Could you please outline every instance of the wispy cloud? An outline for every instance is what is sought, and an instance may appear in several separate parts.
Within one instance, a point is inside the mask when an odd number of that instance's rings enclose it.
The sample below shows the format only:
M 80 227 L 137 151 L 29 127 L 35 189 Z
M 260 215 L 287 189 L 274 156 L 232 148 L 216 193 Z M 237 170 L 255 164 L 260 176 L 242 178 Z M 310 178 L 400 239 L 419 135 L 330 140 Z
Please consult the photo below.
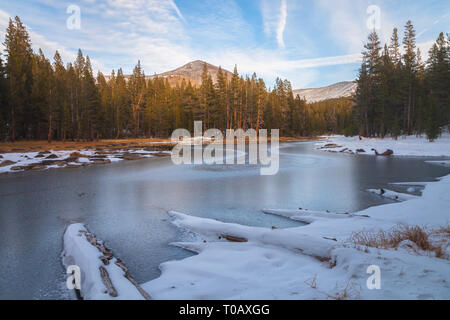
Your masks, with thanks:
M 280 12 L 280 16 L 277 29 L 277 41 L 279 46 L 283 48 L 285 47 L 283 35 L 285 30 L 286 25 L 287 13 L 287 4 L 286 0 L 281 0 Z
M 52 59 L 56 51 L 59 52 L 63 60 L 67 62 L 74 61 L 77 55 L 77 52 L 69 49 L 66 47 L 54 41 L 50 41 L 44 36 L 36 32 L 30 27 L 25 24 L 29 33 L 32 42 L 32 46 L 35 51 L 42 49 L 47 58 Z M 5 35 L 5 31 L 8 26 L 10 18 L 14 18 L 8 13 L 0 9 L 0 37 L 3 39 Z M 100 70 L 104 69 L 104 65 L 101 62 L 94 58 L 92 58 L 91 61 L 94 70 Z M 0 51 L 4 51 L 3 41 L 0 45 Z
M 68 2 L 57 0 L 29 0 L 26 5 L 21 2 L 6 2 L 0 13 L 0 36 L 4 33 L 9 16 L 6 12 L 18 14 L 29 27 L 34 48 L 42 47 L 47 57 L 53 57 L 55 49 L 60 52 L 65 62 L 74 60 L 78 47 L 91 57 L 95 68 L 107 73 L 122 66 L 125 73 L 130 73 L 139 58 L 147 74 L 159 73 L 177 67 L 195 59 L 201 59 L 230 70 L 237 64 L 240 72 L 246 74 L 256 72 L 270 85 L 276 77 L 289 78 L 295 88 L 326 85 L 333 81 L 350 80 L 356 77 L 363 45 L 367 38 L 367 5 L 380 5 L 382 17 L 380 35 L 383 43 L 389 41 L 394 25 L 401 29 L 406 20 L 412 19 L 418 30 L 419 44 L 424 59 L 437 34 L 438 29 L 448 29 L 448 21 L 444 4 L 424 5 L 418 0 L 402 10 L 397 10 L 402 4 L 385 0 L 319 0 L 315 2 L 283 0 L 260 0 L 256 6 L 261 11 L 255 10 L 255 1 L 221 0 L 188 1 L 172 0 L 79 0 L 75 3 L 81 7 L 82 30 L 67 30 L 66 25 L 66 9 Z
M 113 69 L 123 67 L 125 72 L 130 72 L 136 62 L 140 60 L 147 74 L 164 71 L 175 66 L 185 63 L 191 58 L 189 47 L 189 38 L 186 33 L 184 25 L 185 19 L 178 7 L 173 0 L 95 0 L 81 5 L 82 23 L 82 29 L 77 32 L 70 32 L 71 38 L 67 39 L 67 33 L 61 32 L 58 40 L 62 43 L 67 42 L 71 44 L 75 43 L 84 50 L 98 56 L 102 56 L 106 61 L 102 71 L 108 73 Z
M 439 18 L 434 21 L 432 26 L 429 26 L 431 27 L 438 24 L 443 20 L 449 16 L 449 13 L 446 13 Z M 424 34 L 429 31 L 429 27 L 427 27 L 426 27 L 417 34 L 417 38 L 419 38 Z
M 284 35 L 286 26 L 288 11 L 287 4 L 287 0 L 264 0 L 261 4 L 261 9 L 263 20 L 263 26 L 266 36 L 270 37 L 274 34 L 279 48 L 285 48 Z
M 180 19 L 184 22 L 186 22 L 185 19 L 181 13 L 178 7 L 174 1 L 175 0 L 168 0 L 169 2 L 169 3 L 175 11 Z

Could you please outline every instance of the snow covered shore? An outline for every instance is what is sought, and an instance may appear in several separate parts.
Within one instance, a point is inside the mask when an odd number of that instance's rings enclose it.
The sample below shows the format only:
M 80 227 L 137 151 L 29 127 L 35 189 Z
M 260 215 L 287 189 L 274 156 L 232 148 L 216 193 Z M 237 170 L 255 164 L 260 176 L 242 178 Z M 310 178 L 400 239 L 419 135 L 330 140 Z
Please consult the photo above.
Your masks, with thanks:
M 143 299 L 138 287 L 154 299 L 384 299 L 450 299 L 450 230 L 450 175 L 435 182 L 427 183 L 421 197 L 404 197 L 397 193 L 399 202 L 370 208 L 354 213 L 336 213 L 324 211 L 264 209 L 262 214 L 273 214 L 308 223 L 308 225 L 285 229 L 253 227 L 197 217 L 177 212 L 169 212 L 175 225 L 196 234 L 195 242 L 180 242 L 172 244 L 198 254 L 180 261 L 170 261 L 160 265 L 161 277 L 137 286 L 126 279 L 126 273 L 116 258 L 97 248 L 104 245 L 81 224 L 71 224 L 65 231 L 63 261 L 65 266 L 76 264 L 82 269 L 82 294 L 85 299 Z M 354 233 L 375 234 L 381 230 L 385 232 L 402 225 L 420 226 L 425 230 L 435 230 L 428 234 L 428 240 L 437 251 L 421 249 L 414 241 L 402 240 L 397 246 L 388 248 L 363 245 L 354 241 Z M 371 266 L 380 267 L 381 288 L 370 290 L 367 285 Z M 105 268 L 118 295 L 114 298 L 109 294 L 99 270 L 100 266 Z M 110 261 L 105 264 L 105 257 Z
M 419 185 L 425 188 L 420 196 L 400 193 L 389 190 L 366 190 L 375 197 L 380 196 L 392 199 L 398 202 L 369 208 L 358 212 L 339 212 L 315 211 L 295 208 L 275 209 L 263 209 L 261 214 L 273 214 L 309 224 L 304 226 L 284 229 L 253 227 L 198 217 L 178 212 L 169 212 L 174 224 L 197 235 L 194 242 L 178 242 L 172 244 L 198 254 L 180 261 L 170 261 L 160 265 L 162 275 L 158 278 L 140 285 L 153 299 L 191 299 L 195 300 L 216 299 L 450 299 L 450 175 L 435 182 L 399 183 L 405 185 Z M 137 299 L 143 297 L 124 278 L 123 269 L 117 268 L 116 259 L 104 267 L 100 252 L 88 242 L 82 225 L 77 224 L 69 226 L 64 237 L 64 265 L 77 264 L 86 273 L 84 286 L 88 291 L 83 295 L 88 299 L 111 299 L 111 295 L 105 294 L 105 286 L 98 271 L 101 266 L 106 268 L 115 287 L 119 293 L 119 299 Z M 376 235 L 405 225 L 422 227 L 427 232 L 428 249 L 424 249 L 414 241 L 403 239 L 394 246 L 386 247 L 355 242 L 355 233 L 361 235 Z M 371 265 L 380 268 L 381 288 L 371 290 L 367 285 Z M 447 165 L 446 161 L 436 161 L 435 165 Z
M 53 150 L 37 152 L 7 153 L 0 154 L 0 174 L 11 172 L 18 172 L 31 170 L 36 171 L 47 170 L 53 168 L 74 168 L 97 164 L 105 164 L 125 160 L 136 160 L 144 158 L 149 158 L 157 156 L 170 156 L 170 152 L 166 151 L 148 151 L 141 147 L 140 149 L 108 150 L 75 150 L 53 151 Z
M 440 138 L 433 142 L 429 142 L 425 136 L 420 137 L 412 136 L 400 136 L 397 140 L 387 137 L 383 139 L 377 138 L 363 138 L 355 137 L 333 136 L 326 137 L 326 139 L 316 143 L 316 148 L 324 151 L 350 153 L 367 154 L 376 154 L 371 150 L 373 149 L 377 150 L 380 154 L 389 149 L 393 151 L 395 156 L 429 156 L 438 157 L 442 156 L 446 157 L 450 157 L 450 133 L 444 132 Z
M 352 214 L 335 214 L 327 212 L 308 212 L 304 210 L 265 210 L 266 212 L 292 218 L 306 216 L 310 218 L 310 225 L 287 229 L 265 229 L 221 222 L 174 212 L 170 213 L 176 225 L 200 235 L 205 241 L 190 243 L 175 243 L 174 245 L 199 253 L 184 260 L 167 262 L 161 265 L 162 276 L 141 286 L 156 299 L 450 299 L 450 235 L 444 231 L 430 235 L 429 241 L 442 247 L 443 255 L 438 259 L 434 252 L 422 250 L 409 241 L 402 242 L 397 248 L 385 249 L 355 245 L 350 239 L 355 231 L 375 232 L 390 229 L 400 224 L 417 225 L 432 229 L 449 226 L 450 217 L 450 175 L 437 182 L 428 183 L 421 197 L 412 198 L 406 201 L 374 207 Z M 371 265 L 379 266 L 381 273 L 381 290 L 369 290 L 366 283 L 370 275 L 366 270 Z M 225 240 L 223 235 L 246 238 L 248 242 L 230 242 Z

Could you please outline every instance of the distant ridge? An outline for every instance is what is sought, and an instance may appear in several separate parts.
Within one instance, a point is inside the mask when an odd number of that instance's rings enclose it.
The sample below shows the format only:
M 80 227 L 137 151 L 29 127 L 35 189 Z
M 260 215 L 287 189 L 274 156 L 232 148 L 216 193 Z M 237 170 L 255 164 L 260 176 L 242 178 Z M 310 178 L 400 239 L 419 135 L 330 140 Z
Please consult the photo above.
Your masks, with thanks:
M 357 85 L 356 81 L 346 81 L 342 82 L 336 83 L 329 86 L 318 88 L 298 89 L 293 91 L 295 96 L 300 96 L 300 98 L 305 98 L 309 103 L 316 102 L 331 99 L 345 97 L 351 97 L 356 93 Z

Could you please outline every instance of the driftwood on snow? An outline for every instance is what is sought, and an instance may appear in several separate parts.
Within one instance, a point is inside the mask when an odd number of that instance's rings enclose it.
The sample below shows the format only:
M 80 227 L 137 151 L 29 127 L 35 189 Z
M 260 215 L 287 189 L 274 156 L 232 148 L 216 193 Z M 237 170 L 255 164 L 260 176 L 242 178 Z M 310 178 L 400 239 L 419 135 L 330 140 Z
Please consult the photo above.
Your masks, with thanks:
M 227 235 L 221 235 L 221 237 L 226 239 L 227 240 L 231 242 L 247 242 L 249 241 L 245 238 L 235 236 Z
M 98 258 L 103 262 L 104 265 L 109 265 L 114 256 L 113 252 L 108 248 L 100 241 L 97 240 L 94 234 L 83 230 L 79 232 L 84 234 L 86 239 L 89 243 L 97 248 L 103 255 Z M 115 264 L 123 270 L 124 276 L 130 283 L 134 285 L 143 298 L 147 300 L 151 300 L 152 298 L 132 277 L 123 261 L 117 258 Z M 112 282 L 106 269 L 102 266 L 99 268 L 102 280 L 106 287 L 110 296 L 114 297 L 118 296 L 117 292 Z
M 107 289 L 109 295 L 113 297 L 117 297 L 118 295 L 116 290 L 112 282 L 106 269 L 102 266 L 99 267 L 99 268 L 102 280 Z

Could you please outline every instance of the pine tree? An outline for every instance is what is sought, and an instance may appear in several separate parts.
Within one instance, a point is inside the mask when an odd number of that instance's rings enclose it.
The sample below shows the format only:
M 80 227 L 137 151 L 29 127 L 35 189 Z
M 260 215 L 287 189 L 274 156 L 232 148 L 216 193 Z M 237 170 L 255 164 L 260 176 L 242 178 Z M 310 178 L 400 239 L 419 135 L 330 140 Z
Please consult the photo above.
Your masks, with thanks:
M 417 63 L 415 39 L 415 31 L 411 21 L 408 21 L 405 27 L 403 42 L 404 52 L 405 52 L 403 56 L 405 77 L 406 99 L 405 98 L 406 129 L 409 136 L 412 131 L 412 110 L 414 102 L 414 86 Z
M 391 39 L 391 42 L 389 46 L 389 52 L 391 60 L 396 67 L 401 63 L 400 45 L 399 42 L 398 33 L 398 29 L 394 27 L 393 32 Z
M 377 116 L 380 112 L 379 107 L 383 104 L 380 103 L 382 92 L 380 91 L 381 87 L 381 67 L 382 63 L 380 55 L 381 48 L 379 38 L 375 30 L 368 35 L 368 42 L 364 45 L 365 51 L 363 51 L 363 60 L 358 79 L 357 102 L 363 125 L 363 131 L 365 136 L 371 136 L 375 133 Z
M 227 89 L 227 81 L 226 77 L 223 72 L 221 67 L 219 65 L 219 69 L 217 75 L 217 82 L 216 86 L 217 96 L 217 108 L 216 112 L 218 113 L 217 117 L 219 122 L 217 128 L 224 131 L 227 127 L 227 112 L 228 108 Z
M 228 123 L 227 128 L 236 128 L 237 124 L 237 111 L 239 107 L 239 76 L 237 68 L 237 65 L 235 65 L 233 74 L 231 79 L 230 86 L 230 104 L 229 102 L 230 107 L 227 111 L 227 121 Z
M 52 101 L 54 80 L 53 77 L 53 71 L 50 62 L 45 57 L 41 49 L 38 55 L 33 56 L 33 65 L 32 69 L 33 79 L 31 95 L 32 104 L 32 108 L 30 109 L 33 119 L 35 119 L 36 123 L 30 124 L 30 129 L 34 132 L 33 136 L 39 138 L 45 134 L 42 133 L 46 132 L 46 137 L 49 143 L 52 141 L 53 135 L 54 110 Z
M 30 117 L 29 112 L 31 96 L 33 52 L 32 53 L 31 42 L 27 31 L 17 15 L 14 20 L 10 19 L 6 32 L 4 44 L 5 48 L 7 61 L 6 66 L 6 75 L 8 83 L 9 93 L 8 97 L 9 101 L 9 118 L 10 138 L 14 142 L 17 136 L 24 137 L 28 134 Z
M 117 75 L 113 84 L 113 102 L 115 109 L 115 115 L 116 139 L 120 138 L 128 134 L 128 130 L 131 116 L 130 111 L 130 95 L 127 86 L 126 81 L 121 68 L 118 68 Z
M 134 132 L 134 136 L 137 137 L 140 130 L 141 112 L 144 102 L 144 96 L 146 88 L 145 75 L 141 67 L 140 61 L 139 60 L 135 67 L 128 83 L 129 89 L 131 96 L 131 103 L 133 122 Z
M 8 91 L 5 68 L 2 58 L 0 53 L 0 140 L 6 139 L 8 133 L 7 130 L 8 106 L 8 96 L 7 98 Z
M 93 140 L 98 138 L 97 134 L 99 126 L 98 116 L 100 104 L 100 99 L 98 89 L 95 82 L 89 56 L 87 56 L 85 60 L 84 68 L 83 69 L 81 82 L 82 94 L 81 100 L 83 104 L 82 105 L 82 111 L 81 116 L 84 139 Z
M 437 115 L 437 118 L 442 120 L 437 124 L 444 125 L 450 123 L 450 96 L 449 92 L 450 84 L 450 58 L 448 41 L 442 32 L 432 47 L 429 53 L 429 58 L 427 62 L 427 68 L 425 76 L 429 93 L 432 95 Z
M 53 69 L 54 75 L 53 77 L 54 81 L 53 86 L 52 105 L 57 115 L 57 119 L 58 123 L 57 130 L 58 134 L 57 135 L 58 139 L 62 140 L 66 140 L 69 131 L 70 123 L 70 117 L 69 100 L 68 98 L 69 94 L 67 86 L 67 79 L 66 70 L 63 63 L 62 58 L 57 50 L 54 56 Z

